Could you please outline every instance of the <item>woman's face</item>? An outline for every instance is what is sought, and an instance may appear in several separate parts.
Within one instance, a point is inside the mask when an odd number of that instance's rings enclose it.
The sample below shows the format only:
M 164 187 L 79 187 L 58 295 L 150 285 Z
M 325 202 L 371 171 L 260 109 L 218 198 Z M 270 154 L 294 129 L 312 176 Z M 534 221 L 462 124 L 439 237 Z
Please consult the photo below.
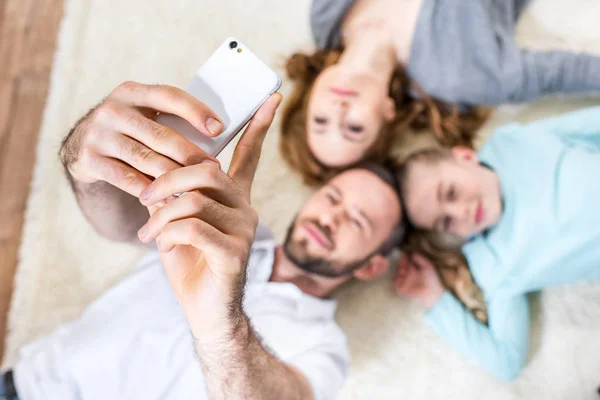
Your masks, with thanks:
M 395 105 L 393 101 L 388 95 L 388 88 L 368 75 L 349 74 L 337 65 L 333 65 L 323 70 L 315 81 L 309 97 L 307 112 L 307 134 L 308 144 L 313 155 L 324 165 L 331 167 L 340 167 L 352 164 L 362 159 L 367 151 L 376 140 L 385 122 L 391 121 L 395 115 Z

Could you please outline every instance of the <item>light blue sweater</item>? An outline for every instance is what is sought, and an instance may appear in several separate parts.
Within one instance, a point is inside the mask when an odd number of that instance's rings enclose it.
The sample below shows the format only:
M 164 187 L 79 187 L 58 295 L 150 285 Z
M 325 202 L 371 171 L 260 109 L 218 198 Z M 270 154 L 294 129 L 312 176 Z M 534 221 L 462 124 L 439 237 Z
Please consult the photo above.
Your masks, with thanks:
M 425 317 L 432 327 L 456 349 L 479 362 L 484 369 L 505 380 L 514 380 L 523 366 L 528 352 L 529 332 L 529 310 L 526 294 L 549 286 L 585 280 L 600 279 L 600 106 L 525 125 L 512 124 L 499 129 L 479 153 L 480 159 L 497 172 L 500 178 L 504 207 L 500 221 L 488 231 L 475 237 L 462 247 L 475 280 L 483 290 L 488 308 L 489 326 L 482 325 L 447 292 Z

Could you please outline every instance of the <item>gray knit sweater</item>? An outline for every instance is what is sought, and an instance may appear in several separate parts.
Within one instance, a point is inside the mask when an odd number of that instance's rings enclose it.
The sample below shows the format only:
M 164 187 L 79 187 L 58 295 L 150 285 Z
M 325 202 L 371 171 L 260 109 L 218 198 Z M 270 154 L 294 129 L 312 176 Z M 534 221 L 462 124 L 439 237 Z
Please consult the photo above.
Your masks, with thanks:
M 519 48 L 515 42 L 513 34 L 515 23 L 529 0 L 424 0 L 418 18 L 410 55 L 406 66 L 409 76 L 428 94 L 438 99 L 461 105 L 488 105 L 529 100 L 542 95 L 559 92 L 566 93 L 600 91 L 600 57 L 561 51 L 531 51 Z M 319 48 L 334 48 L 340 46 L 340 27 L 343 19 L 355 0 L 313 0 L 311 12 L 311 22 L 314 38 Z

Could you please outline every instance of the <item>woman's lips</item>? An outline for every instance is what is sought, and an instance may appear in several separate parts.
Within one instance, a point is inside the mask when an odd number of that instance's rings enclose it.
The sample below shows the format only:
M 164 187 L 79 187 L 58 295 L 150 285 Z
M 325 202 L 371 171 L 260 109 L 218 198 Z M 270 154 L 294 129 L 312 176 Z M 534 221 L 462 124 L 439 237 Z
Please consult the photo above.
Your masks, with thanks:
M 330 88 L 330 91 L 335 94 L 341 96 L 357 96 L 358 94 L 359 93 L 355 91 L 338 88 Z
M 303 227 L 308 234 L 311 239 L 316 242 L 321 246 L 330 251 L 333 249 L 333 245 L 331 241 L 326 236 L 314 223 L 310 222 L 304 222 Z
M 475 215 L 476 224 L 479 225 L 483 220 L 485 214 L 483 206 L 481 201 L 479 201 L 478 204 Z

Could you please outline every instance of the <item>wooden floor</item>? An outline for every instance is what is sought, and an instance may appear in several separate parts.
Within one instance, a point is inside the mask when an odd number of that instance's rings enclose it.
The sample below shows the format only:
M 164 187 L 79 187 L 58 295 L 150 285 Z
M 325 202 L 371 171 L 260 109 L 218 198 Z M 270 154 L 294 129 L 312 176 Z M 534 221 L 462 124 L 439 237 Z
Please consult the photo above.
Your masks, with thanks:
M 60 20 L 63 12 L 63 0 L 0 0 L 0 357 L 3 353 L 6 319 L 10 304 L 13 278 L 18 258 L 18 251 L 29 188 L 35 156 L 35 151 L 40 125 L 48 91 L 50 73 Z

